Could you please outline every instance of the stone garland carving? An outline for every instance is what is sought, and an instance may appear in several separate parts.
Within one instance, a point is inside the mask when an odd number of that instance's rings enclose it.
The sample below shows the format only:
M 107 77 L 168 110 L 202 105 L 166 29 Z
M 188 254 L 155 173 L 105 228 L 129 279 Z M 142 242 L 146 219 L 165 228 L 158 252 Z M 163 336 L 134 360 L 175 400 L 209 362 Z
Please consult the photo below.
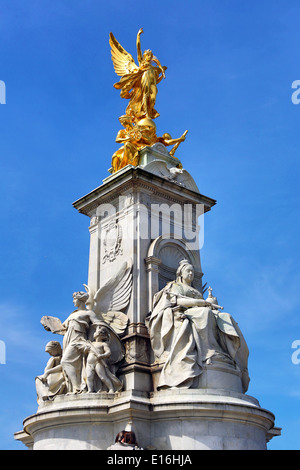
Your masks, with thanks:
M 122 384 L 116 376 L 116 370 L 118 363 L 124 358 L 124 348 L 119 337 L 124 333 L 128 323 L 128 317 L 122 312 L 127 306 L 130 299 L 132 287 L 132 266 L 124 263 L 116 275 L 108 280 L 96 293 L 85 284 L 86 292 L 74 292 L 73 297 L 73 302 L 76 308 L 63 323 L 58 318 L 50 316 L 43 316 L 41 322 L 46 330 L 63 336 L 63 344 L 62 351 L 59 342 L 49 342 L 46 349 L 52 357 L 48 362 L 43 375 L 36 378 L 36 387 L 38 398 L 38 404 L 59 394 L 71 393 L 94 392 L 107 392 L 111 393 L 122 389 Z
M 203 365 L 209 364 L 215 359 L 234 365 L 242 374 L 242 381 L 244 392 L 248 387 L 249 380 L 247 364 L 249 351 L 242 334 L 237 324 L 229 313 L 220 312 L 221 307 L 216 304 L 216 299 L 212 296 L 210 291 L 207 300 L 204 300 L 202 294 L 191 285 L 194 277 L 194 269 L 188 260 L 182 260 L 179 264 L 176 275 L 176 280 L 168 283 L 165 287 L 154 296 L 153 310 L 147 321 L 151 344 L 155 358 L 155 362 L 163 364 L 157 389 L 162 389 L 174 387 L 183 388 L 195 388 L 197 384 L 197 379 L 203 371 Z
M 133 339 L 126 342 L 125 347 L 125 359 L 126 363 L 130 364 L 136 362 L 140 362 L 148 363 L 148 352 L 145 337 L 138 337 L 135 339 Z

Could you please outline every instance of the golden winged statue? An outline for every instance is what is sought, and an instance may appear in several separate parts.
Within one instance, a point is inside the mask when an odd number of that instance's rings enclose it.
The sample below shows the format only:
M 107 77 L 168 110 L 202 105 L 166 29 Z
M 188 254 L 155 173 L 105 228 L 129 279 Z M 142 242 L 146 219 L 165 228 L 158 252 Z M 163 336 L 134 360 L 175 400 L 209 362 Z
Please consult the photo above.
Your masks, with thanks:
M 131 54 L 124 49 L 111 32 L 109 41 L 111 48 L 111 53 L 114 69 L 117 75 L 121 76 L 120 81 L 114 84 L 115 88 L 121 90 L 120 94 L 122 98 L 129 99 L 129 103 L 126 110 L 126 115 L 132 119 L 132 122 L 136 122 L 144 118 L 154 119 L 160 115 L 154 108 L 157 94 L 157 85 L 165 76 L 165 71 L 167 67 L 161 65 L 159 61 L 153 54 L 151 50 L 146 50 L 142 55 L 140 37 L 143 32 L 142 28 L 138 31 L 136 44 L 137 48 L 138 67 Z
M 159 61 L 153 54 L 151 50 L 146 50 L 142 55 L 140 37 L 143 32 L 142 27 L 138 32 L 136 41 L 138 65 L 135 62 L 131 54 L 124 49 L 111 32 L 109 42 L 111 49 L 111 55 L 115 73 L 121 77 L 119 81 L 113 85 L 115 88 L 121 90 L 121 97 L 129 100 L 125 114 L 118 118 L 123 127 L 118 133 L 116 139 L 117 143 L 124 144 L 112 155 L 112 173 L 116 172 L 128 165 L 137 166 L 140 158 L 139 151 L 146 146 L 151 146 L 157 142 L 161 142 L 166 146 L 175 144 L 169 154 L 174 158 L 174 154 L 180 143 L 184 141 L 187 131 L 179 138 L 173 140 L 168 133 L 159 138 L 156 134 L 156 126 L 153 120 L 160 115 L 155 108 L 157 92 L 157 85 L 165 76 L 165 71 L 167 67 L 161 65 Z

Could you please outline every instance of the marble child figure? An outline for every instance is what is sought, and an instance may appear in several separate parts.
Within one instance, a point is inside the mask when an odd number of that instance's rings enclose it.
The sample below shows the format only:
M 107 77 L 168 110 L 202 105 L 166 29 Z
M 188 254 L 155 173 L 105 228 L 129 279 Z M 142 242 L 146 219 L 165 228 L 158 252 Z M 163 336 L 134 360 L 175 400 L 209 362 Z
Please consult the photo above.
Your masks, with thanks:
M 97 326 L 94 336 L 94 341 L 88 345 L 89 351 L 86 362 L 86 377 L 88 392 L 93 392 L 102 391 L 102 386 L 104 385 L 109 393 L 113 393 L 122 389 L 122 384 L 116 376 L 109 370 L 108 362 L 111 356 L 110 341 L 110 335 L 108 329 L 102 326 Z M 97 377 L 100 381 L 100 391 L 99 388 L 99 384 L 97 387 Z

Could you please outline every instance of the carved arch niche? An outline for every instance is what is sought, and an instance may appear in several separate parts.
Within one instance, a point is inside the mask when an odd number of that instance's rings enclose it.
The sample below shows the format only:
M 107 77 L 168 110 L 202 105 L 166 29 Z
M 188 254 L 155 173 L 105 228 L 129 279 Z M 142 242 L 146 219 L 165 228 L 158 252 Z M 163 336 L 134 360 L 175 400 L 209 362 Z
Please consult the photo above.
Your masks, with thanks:
M 148 278 L 148 304 L 149 312 L 152 311 L 152 301 L 154 294 L 161 290 L 167 283 L 176 279 L 176 272 L 180 261 L 187 258 L 193 266 L 195 271 L 195 276 L 193 284 L 195 288 L 202 292 L 202 278 L 203 274 L 201 268 L 200 255 L 199 251 L 191 250 L 188 243 L 181 239 L 167 238 L 164 236 L 160 236 L 151 243 L 148 251 L 148 255 L 145 259 Z

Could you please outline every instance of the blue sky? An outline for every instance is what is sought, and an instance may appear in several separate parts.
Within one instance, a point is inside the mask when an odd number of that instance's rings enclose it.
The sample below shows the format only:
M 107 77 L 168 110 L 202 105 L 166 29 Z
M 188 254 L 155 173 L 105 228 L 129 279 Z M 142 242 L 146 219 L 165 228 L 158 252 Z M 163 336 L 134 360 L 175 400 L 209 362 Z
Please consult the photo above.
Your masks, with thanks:
M 299 292 L 300 281 L 299 266 L 299 136 L 300 106 L 292 103 L 292 82 L 300 79 L 299 58 L 300 29 L 299 24 L 300 4 L 295 0 L 256 0 L 249 2 L 238 0 L 154 0 L 148 5 L 133 0 L 108 2 L 92 0 L 0 0 L 1 63 L 0 78 L 6 84 L 6 104 L 0 106 L 1 252 L 0 340 L 6 344 L 6 364 L 0 364 L 0 449 L 24 449 L 23 445 L 13 440 L 13 433 L 22 428 L 22 420 L 37 410 L 34 377 L 42 372 L 46 363 L 45 344 L 55 337 L 43 330 L 39 319 L 46 314 L 64 318 L 72 311 L 72 292 L 80 289 L 87 280 L 89 245 L 88 219 L 73 208 L 71 203 L 100 185 L 108 173 L 112 155 L 118 147 L 114 140 L 119 129 L 118 117 L 124 112 L 126 103 L 112 86 L 117 80 L 111 61 L 108 37 L 111 30 L 125 48 L 135 56 L 136 32 L 143 26 L 142 49 L 151 48 L 162 64 L 168 66 L 166 77 L 159 85 L 156 107 L 161 115 L 156 121 L 159 136 L 168 131 L 174 138 L 189 130 L 187 138 L 176 154 L 193 177 L 202 193 L 217 200 L 217 204 L 205 218 L 205 240 L 201 252 L 204 281 L 212 285 L 220 303 L 238 322 L 250 348 L 249 369 L 251 380 L 248 394 L 257 398 L 262 406 L 276 414 L 276 425 L 283 428 L 281 437 L 274 438 L 269 445 L 269 449 L 300 449 L 300 366 L 292 362 L 292 342 L 300 339 Z

